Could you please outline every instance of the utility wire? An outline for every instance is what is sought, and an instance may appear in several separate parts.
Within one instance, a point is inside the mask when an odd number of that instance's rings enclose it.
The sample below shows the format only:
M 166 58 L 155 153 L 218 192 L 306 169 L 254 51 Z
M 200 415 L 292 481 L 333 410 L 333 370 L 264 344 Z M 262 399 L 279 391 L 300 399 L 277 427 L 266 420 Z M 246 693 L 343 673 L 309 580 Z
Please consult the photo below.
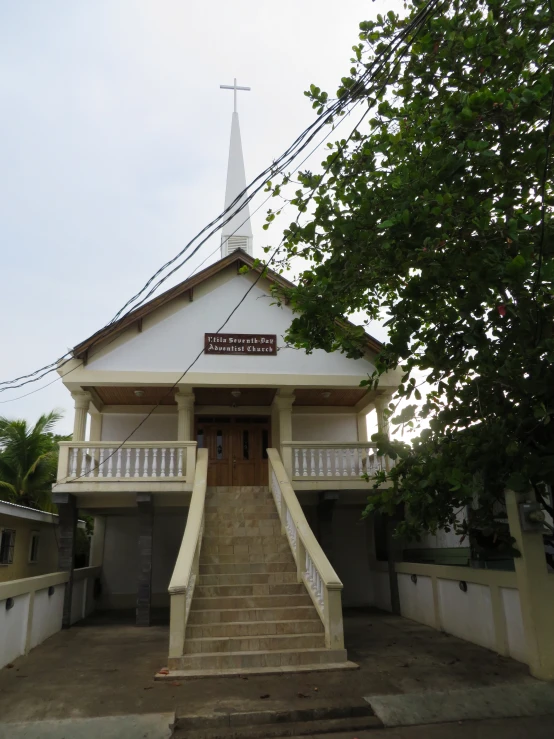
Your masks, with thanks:
M 193 251 L 189 258 L 193 256 L 208 238 L 225 225 L 248 205 L 256 194 L 266 185 L 268 175 L 274 176 L 282 172 L 308 145 L 322 128 L 333 121 L 337 115 L 342 115 L 350 102 L 356 100 L 355 106 L 361 98 L 358 94 L 366 91 L 365 85 L 380 72 L 399 46 L 409 34 L 422 24 L 438 3 L 438 0 L 430 0 L 425 7 L 421 9 L 409 25 L 401 31 L 389 45 L 389 48 L 375 70 L 375 61 L 344 95 L 336 100 L 323 115 L 316 119 L 270 167 L 268 167 L 253 180 L 218 217 L 200 231 L 179 253 L 160 268 L 147 282 L 140 291 L 127 302 L 106 325 L 90 337 L 99 336 L 109 326 L 128 315 L 139 306 L 134 306 L 123 316 L 125 309 L 138 300 L 152 282 L 189 250 L 197 239 L 212 228 L 212 230 Z M 7 381 L 0 381 L 0 392 L 4 389 L 13 389 L 38 380 L 59 367 L 59 362 L 68 356 L 66 352 L 59 360 L 29 374 Z M 161 279 L 141 302 L 145 300 L 178 269 L 187 262 L 188 258 Z M 252 185 L 261 181 L 252 191 Z M 318 146 L 328 138 L 329 132 Z M 19 380 L 27 380 L 15 386 Z M 299 166 L 306 162 L 306 157 Z
M 205 350 L 203 346 L 193 360 L 174 383 L 126 437 L 109 455 L 102 460 L 102 465 L 116 454 L 143 425 L 154 412 L 173 392 L 204 353 Z M 258 276 L 226 318 L 215 334 L 219 334 L 244 302 L 263 276 L 277 255 L 285 239 L 284 235 L 280 242 L 259 272 Z M 327 165 L 323 175 L 319 181 L 312 189 L 306 203 L 308 204 L 328 173 L 338 157 L 342 154 L 347 145 L 372 108 L 368 107 L 344 143 L 337 150 L 331 161 Z M 440 0 L 431 0 L 426 7 L 426 12 L 421 15 L 421 19 L 415 27 L 415 38 Z M 77 480 L 89 474 L 90 470 L 70 479 Z M 399 62 L 409 48 L 409 44 L 400 54 Z M 69 475 L 64 479 L 54 484 L 53 488 L 69 479 Z M 100 463 L 95 462 L 93 469 L 99 469 Z M 300 216 L 300 212 L 296 220 L 297 224 Z M 385 80 L 382 87 L 386 84 Z

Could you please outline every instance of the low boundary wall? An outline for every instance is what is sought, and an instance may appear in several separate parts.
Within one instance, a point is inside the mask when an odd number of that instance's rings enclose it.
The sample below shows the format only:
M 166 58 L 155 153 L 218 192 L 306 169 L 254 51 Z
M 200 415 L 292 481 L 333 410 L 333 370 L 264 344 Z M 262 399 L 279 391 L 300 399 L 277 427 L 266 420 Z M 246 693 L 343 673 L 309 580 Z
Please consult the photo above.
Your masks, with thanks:
M 49 637 L 61 630 L 65 587 L 70 575 L 66 572 L 57 572 L 44 575 L 0 583 L 0 668 L 26 653 Z M 94 580 L 100 573 L 101 567 L 86 567 L 74 571 L 74 579 L 71 609 L 71 623 L 75 623 L 91 613 L 94 609 Z

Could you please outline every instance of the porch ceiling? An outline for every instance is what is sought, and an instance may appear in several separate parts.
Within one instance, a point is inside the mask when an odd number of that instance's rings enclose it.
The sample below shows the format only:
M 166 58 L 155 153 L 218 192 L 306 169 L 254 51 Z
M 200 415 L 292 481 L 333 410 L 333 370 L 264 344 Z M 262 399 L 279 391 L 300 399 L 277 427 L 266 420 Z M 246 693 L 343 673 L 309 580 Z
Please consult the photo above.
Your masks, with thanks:
M 234 388 L 194 387 L 195 405 L 202 406 L 238 407 L 245 406 L 270 406 L 277 391 L 276 388 L 240 388 L 240 395 L 236 397 L 232 395 Z M 122 405 L 137 406 L 150 405 L 175 406 L 175 390 L 164 387 L 133 387 L 102 386 L 93 388 L 104 405 Z M 331 388 L 327 389 L 317 388 L 297 388 L 295 392 L 295 407 L 354 407 L 368 392 L 362 388 Z M 143 394 L 137 395 L 137 390 Z

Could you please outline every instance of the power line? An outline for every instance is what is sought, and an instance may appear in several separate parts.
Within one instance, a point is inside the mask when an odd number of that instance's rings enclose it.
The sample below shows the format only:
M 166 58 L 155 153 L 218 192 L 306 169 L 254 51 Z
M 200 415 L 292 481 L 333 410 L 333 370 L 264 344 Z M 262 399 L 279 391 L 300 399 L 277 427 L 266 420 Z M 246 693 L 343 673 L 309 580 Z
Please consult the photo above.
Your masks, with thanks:
M 115 455 L 143 425 L 154 412 L 173 392 L 204 353 L 205 350 L 203 346 L 193 360 L 166 392 L 128 435 L 108 456 L 103 459 L 103 464 Z M 258 276 L 229 314 L 221 326 L 215 333 L 216 335 L 220 333 L 247 298 L 251 292 L 265 274 L 269 266 L 273 262 L 285 239 L 284 235 L 280 242 L 259 272 Z M 354 127 L 343 145 L 336 151 L 334 156 L 327 166 L 321 179 L 312 189 L 306 203 L 309 203 L 314 194 L 320 186 L 336 160 L 341 154 L 371 109 L 367 109 Z M 426 7 L 428 11 L 423 14 L 416 27 L 416 37 L 423 26 L 425 21 L 440 0 L 431 0 Z M 76 477 L 70 478 L 74 480 L 82 478 L 91 471 L 87 471 Z M 403 57 L 409 47 L 409 44 L 401 53 L 399 60 Z M 55 484 L 54 488 L 69 478 L 67 477 Z M 98 469 L 100 465 L 98 461 L 92 469 Z M 297 224 L 300 216 L 300 212 L 296 219 Z
M 409 25 L 400 31 L 390 44 L 388 50 L 375 69 L 375 61 L 351 87 L 327 109 L 324 115 L 316 119 L 309 127 L 305 129 L 281 156 L 254 179 L 223 212 L 200 231 L 177 255 L 167 262 L 148 280 L 140 291 L 128 301 L 104 327 L 90 337 L 99 336 L 108 327 L 131 313 L 153 294 L 172 274 L 183 266 L 215 232 L 219 230 L 245 208 L 265 185 L 269 175 L 274 176 L 283 172 L 308 145 L 322 128 L 333 121 L 337 115 L 343 115 L 349 103 L 355 100 L 354 108 L 362 98 L 358 93 L 366 92 L 365 85 L 380 72 L 399 46 L 409 34 L 424 22 L 439 0 L 430 0 L 424 8 L 420 10 Z M 59 362 L 66 357 L 66 352 L 60 359 L 29 374 L 7 381 L 0 381 L 0 392 L 7 389 L 14 389 L 38 380 L 58 368 Z M 137 301 L 155 280 L 159 276 L 189 250 L 192 246 L 206 231 L 211 231 L 196 247 L 188 257 L 161 279 L 157 283 L 142 300 L 125 314 L 124 310 Z M 302 165 L 311 154 L 329 137 L 329 133 L 298 166 Z M 248 195 L 248 190 L 252 188 L 255 183 L 259 183 Z M 20 380 L 26 380 L 18 385 L 13 384 Z

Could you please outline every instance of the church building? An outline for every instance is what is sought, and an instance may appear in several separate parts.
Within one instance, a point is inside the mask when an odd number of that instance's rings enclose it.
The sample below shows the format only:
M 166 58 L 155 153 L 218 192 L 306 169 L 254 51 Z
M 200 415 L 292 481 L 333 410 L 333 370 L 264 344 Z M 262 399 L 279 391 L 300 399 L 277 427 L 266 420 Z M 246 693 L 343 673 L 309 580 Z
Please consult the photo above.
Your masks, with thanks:
M 293 317 L 290 307 L 274 303 L 271 287 L 291 284 L 271 270 L 263 274 L 254 259 L 254 242 L 247 204 L 222 229 L 220 259 L 74 347 L 72 359 L 58 370 L 75 403 L 73 440 L 61 444 L 54 498 L 60 513 L 60 559 L 70 570 L 77 511 L 94 516 L 91 565 L 102 566 L 95 607 L 103 610 L 134 609 L 137 625 L 147 627 L 162 609 L 170 609 L 170 635 L 167 658 L 169 669 L 192 675 L 215 669 L 222 674 L 275 669 L 308 670 L 323 666 L 350 667 L 344 647 L 342 607 L 371 604 L 370 552 L 373 546 L 371 530 L 360 518 L 372 483 L 365 480 L 388 463 L 368 440 L 367 415 L 375 409 L 380 431 L 386 431 L 382 413 L 400 382 L 396 372 L 383 376 L 376 391 L 359 386 L 373 371 L 380 343 L 368 335 L 365 356 L 356 360 L 319 350 L 309 354 L 288 345 L 284 338 Z M 231 205 L 247 187 L 236 104 L 232 119 L 225 206 Z M 71 599 L 71 578 L 65 596 Z

